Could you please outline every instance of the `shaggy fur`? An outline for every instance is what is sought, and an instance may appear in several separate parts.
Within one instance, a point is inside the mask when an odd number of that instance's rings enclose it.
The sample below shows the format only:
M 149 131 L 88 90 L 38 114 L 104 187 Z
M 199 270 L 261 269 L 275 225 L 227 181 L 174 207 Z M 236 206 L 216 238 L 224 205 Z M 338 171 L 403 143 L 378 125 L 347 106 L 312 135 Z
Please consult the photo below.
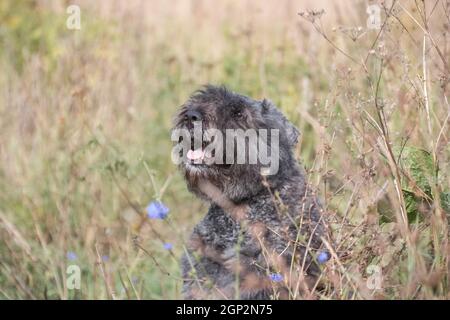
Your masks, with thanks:
M 227 129 L 280 129 L 279 150 L 280 157 L 278 174 L 263 177 L 260 173 L 261 164 L 230 164 L 195 165 L 184 162 L 180 165 L 190 191 L 211 204 L 205 217 L 196 225 L 190 238 L 188 251 L 182 258 L 183 292 L 185 299 L 226 298 L 257 299 L 286 298 L 295 291 L 295 287 L 302 292 L 307 292 L 314 283 L 320 270 L 315 258 L 322 245 L 322 238 L 325 234 L 321 207 L 317 199 L 307 187 L 304 174 L 294 157 L 293 150 L 297 142 L 298 131 L 270 101 L 258 101 L 230 91 L 223 87 L 207 86 L 193 94 L 182 107 L 175 119 L 175 128 L 193 129 L 187 114 L 191 110 L 201 115 L 203 128 L 217 128 L 223 132 Z M 284 280 L 275 283 L 269 276 L 273 273 L 281 274 Z

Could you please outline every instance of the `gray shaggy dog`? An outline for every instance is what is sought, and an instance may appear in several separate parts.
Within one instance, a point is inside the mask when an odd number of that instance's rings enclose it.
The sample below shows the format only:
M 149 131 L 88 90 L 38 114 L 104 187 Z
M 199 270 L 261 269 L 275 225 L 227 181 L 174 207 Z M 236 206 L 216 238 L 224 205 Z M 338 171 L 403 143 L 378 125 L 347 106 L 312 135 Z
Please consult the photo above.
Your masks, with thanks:
M 259 101 L 230 91 L 226 88 L 208 85 L 191 96 L 176 116 L 174 129 L 185 129 L 193 134 L 194 122 L 201 122 L 203 132 L 210 128 L 218 129 L 225 135 L 225 129 L 279 129 L 279 168 L 277 174 L 267 175 L 261 174 L 262 165 L 259 161 L 254 164 L 217 164 L 193 163 L 192 156 L 194 149 L 192 140 L 191 157 L 184 158 L 180 165 L 189 190 L 210 204 L 207 214 L 195 227 L 189 240 L 186 254 L 182 257 L 183 294 L 186 299 L 218 299 L 225 298 L 256 299 L 285 299 L 307 295 L 315 284 L 320 271 L 319 262 L 329 258 L 328 252 L 322 249 L 326 231 L 321 204 L 307 186 L 304 173 L 294 157 L 293 151 L 298 139 L 299 132 L 272 103 L 266 100 Z M 205 140 L 202 144 L 203 149 L 212 141 Z M 236 156 L 236 150 L 226 150 Z M 270 137 L 267 141 L 270 148 Z

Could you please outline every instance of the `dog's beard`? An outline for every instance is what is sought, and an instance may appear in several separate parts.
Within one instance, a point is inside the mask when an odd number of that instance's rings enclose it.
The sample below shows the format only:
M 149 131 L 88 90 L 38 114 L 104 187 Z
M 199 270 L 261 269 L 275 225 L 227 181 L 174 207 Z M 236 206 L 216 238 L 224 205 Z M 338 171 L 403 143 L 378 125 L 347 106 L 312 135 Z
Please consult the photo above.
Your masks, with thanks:
M 228 197 L 232 200 L 239 200 L 258 192 L 262 188 L 259 174 L 261 165 L 248 163 L 238 164 L 238 145 L 235 139 L 231 151 L 232 157 L 235 160 L 227 164 L 227 152 L 230 152 L 226 143 L 226 132 L 221 131 L 221 137 L 213 136 L 208 136 L 208 128 L 201 131 L 201 137 L 195 137 L 198 141 L 194 141 L 194 130 L 184 125 L 182 125 L 174 129 L 183 129 L 189 131 L 191 140 L 180 153 L 182 160 L 178 165 L 187 183 L 189 190 L 201 198 L 209 200 L 213 200 L 199 188 L 199 181 L 205 181 L 216 187 Z M 221 145 L 221 150 L 215 153 L 217 144 Z M 247 144 L 244 152 L 248 153 L 250 149 L 249 145 Z M 244 182 L 245 188 L 236 188 Z M 220 158 L 223 161 L 215 161 Z

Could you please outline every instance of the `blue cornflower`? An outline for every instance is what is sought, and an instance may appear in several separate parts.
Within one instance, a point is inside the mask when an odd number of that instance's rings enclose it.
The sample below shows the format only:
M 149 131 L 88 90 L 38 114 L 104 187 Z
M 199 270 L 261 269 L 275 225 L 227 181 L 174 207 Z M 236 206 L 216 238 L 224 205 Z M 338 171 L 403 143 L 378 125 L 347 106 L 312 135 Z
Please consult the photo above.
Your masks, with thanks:
M 66 255 L 67 259 L 71 261 L 73 261 L 77 260 L 77 254 L 75 252 L 69 251 L 68 251 Z
M 172 250 L 173 246 L 173 244 L 169 243 L 164 243 L 163 248 L 164 246 L 164 249 L 168 250 Z
M 166 218 L 169 211 L 169 209 L 160 201 L 153 201 L 148 205 L 146 209 L 147 215 L 150 219 L 164 219 Z
M 277 273 L 273 273 L 269 275 L 270 279 L 274 282 L 279 282 L 283 281 L 283 276 L 281 274 Z
M 329 260 L 331 256 L 330 255 L 327 251 L 321 251 L 323 252 L 319 252 L 319 254 L 317 256 L 317 260 L 319 264 L 323 264 Z
M 109 261 L 109 256 L 107 255 L 103 255 L 102 257 L 102 261 L 105 262 Z

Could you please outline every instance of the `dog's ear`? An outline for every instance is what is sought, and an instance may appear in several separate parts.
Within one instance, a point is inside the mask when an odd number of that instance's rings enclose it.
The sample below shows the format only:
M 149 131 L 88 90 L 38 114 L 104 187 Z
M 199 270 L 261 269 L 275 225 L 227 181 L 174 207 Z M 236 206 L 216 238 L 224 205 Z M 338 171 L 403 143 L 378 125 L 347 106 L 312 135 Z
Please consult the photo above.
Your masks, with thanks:
M 298 142 L 298 140 L 300 133 L 298 129 L 284 116 L 272 102 L 264 98 L 261 103 L 262 110 L 262 114 L 265 115 L 271 119 L 271 121 L 278 122 L 283 129 L 285 130 L 288 141 L 291 147 L 295 147 Z

